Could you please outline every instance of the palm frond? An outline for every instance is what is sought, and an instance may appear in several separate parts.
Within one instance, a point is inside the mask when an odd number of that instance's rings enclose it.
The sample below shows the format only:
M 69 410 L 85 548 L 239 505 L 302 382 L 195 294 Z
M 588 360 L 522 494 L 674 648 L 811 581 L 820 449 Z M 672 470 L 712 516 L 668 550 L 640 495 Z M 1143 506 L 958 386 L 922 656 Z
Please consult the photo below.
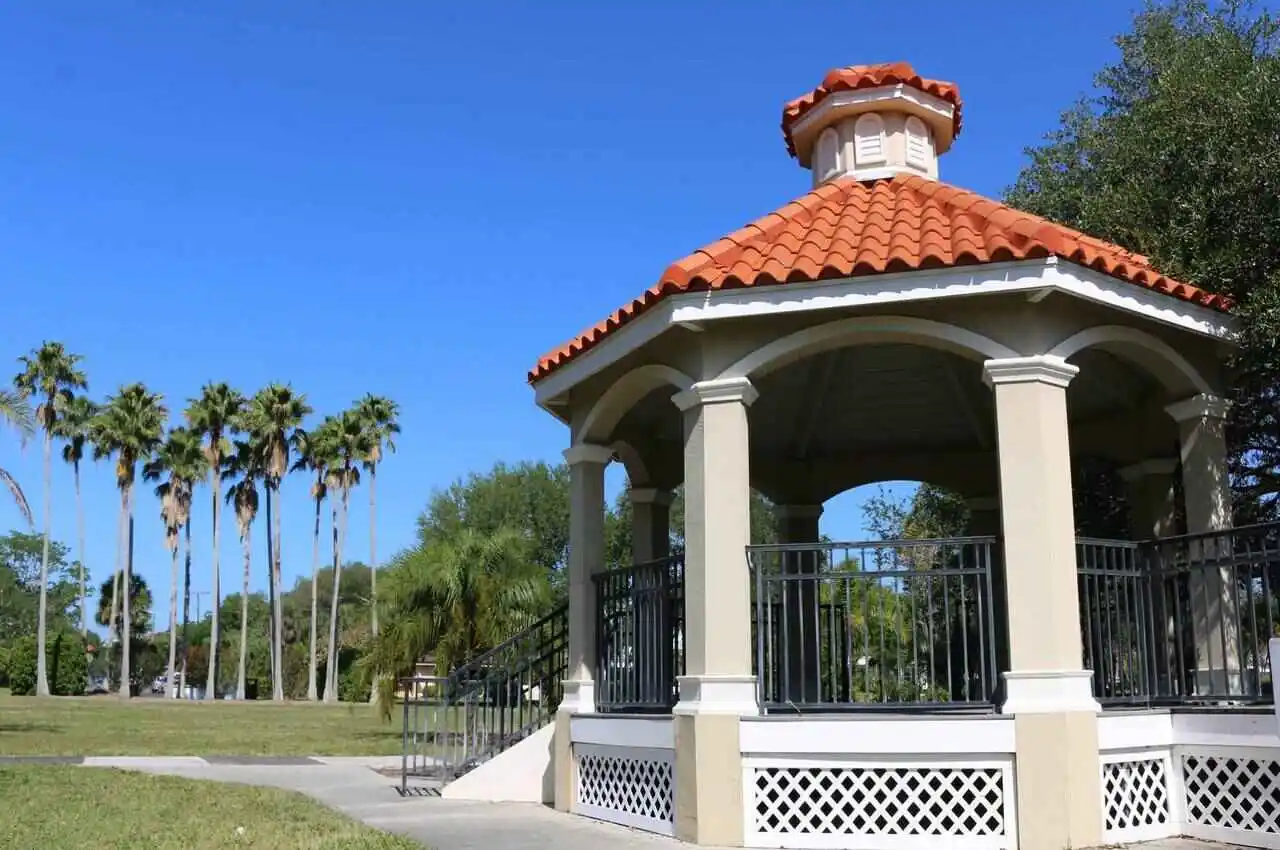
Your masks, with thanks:
M 0 468 L 0 482 L 12 495 L 20 512 L 23 516 L 29 527 L 33 527 L 33 518 L 29 505 L 23 492 L 18 483 L 8 471 Z

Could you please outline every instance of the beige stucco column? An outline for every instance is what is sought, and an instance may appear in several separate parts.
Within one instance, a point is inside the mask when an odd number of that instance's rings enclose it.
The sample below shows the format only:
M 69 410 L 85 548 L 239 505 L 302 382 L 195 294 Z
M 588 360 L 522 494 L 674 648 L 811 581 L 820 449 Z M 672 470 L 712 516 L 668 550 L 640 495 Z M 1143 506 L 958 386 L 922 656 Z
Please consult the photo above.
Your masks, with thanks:
M 595 593 L 591 575 L 605 567 L 604 518 L 605 514 L 604 471 L 612 456 L 612 449 L 594 444 L 577 444 L 564 452 L 564 458 L 570 469 L 568 660 L 563 699 L 557 712 L 554 749 L 555 805 L 559 811 L 571 810 L 575 780 L 570 740 L 570 718 L 572 714 L 594 712 L 595 621 Z
M 679 679 L 680 700 L 673 710 L 676 758 L 676 837 L 703 845 L 741 846 L 743 838 L 743 797 L 738 718 L 758 711 L 752 667 L 749 578 L 745 548 L 750 542 L 749 439 L 747 409 L 758 394 L 747 379 L 702 381 L 672 399 L 685 415 L 685 640 L 686 674 Z
M 1225 429 L 1229 404 L 1225 399 L 1202 394 L 1169 405 L 1166 409 L 1179 425 L 1182 484 L 1187 530 L 1192 535 L 1222 530 L 1232 526 Z M 1197 694 L 1219 696 L 1242 694 L 1238 643 L 1238 606 L 1234 591 L 1235 578 L 1231 569 L 1193 569 L 1187 577 L 1196 655 L 1196 686 Z M 1214 557 L 1216 538 L 1191 540 L 1191 559 Z
M 799 704 L 814 703 L 820 700 L 821 645 L 819 631 L 821 619 L 818 606 L 817 584 L 813 581 L 782 584 L 782 622 L 785 638 L 785 656 L 783 660 L 783 680 L 786 684 L 785 698 Z M 800 544 L 817 544 L 820 538 L 819 521 L 824 508 L 821 504 L 794 504 L 776 506 L 779 543 Z M 817 573 L 820 567 L 819 553 L 816 549 L 782 552 L 784 572 L 792 575 Z
M 985 376 L 995 393 L 1010 665 L 1005 675 L 1006 697 L 1002 711 L 1015 717 L 1019 845 L 1022 850 L 1057 850 L 1100 845 L 1102 836 L 1101 797 L 1097 729 L 1098 705 L 1091 693 L 1091 673 L 1082 668 L 1066 388 L 1079 369 L 1058 357 L 1038 356 L 986 361 Z
M 632 509 L 632 543 L 634 563 L 641 564 L 667 557 L 670 549 L 670 509 L 672 494 L 671 490 L 651 488 L 631 488 L 628 494 Z
M 1152 458 L 1118 470 L 1125 487 L 1132 540 L 1139 541 L 1168 537 L 1177 534 L 1177 512 L 1175 483 L 1178 467 L 1177 458 Z M 1151 563 L 1150 596 L 1152 626 L 1155 639 L 1152 665 L 1160 693 L 1173 693 L 1172 677 L 1178 653 L 1174 643 L 1177 638 L 1175 615 L 1177 599 L 1176 577 L 1164 575 Z

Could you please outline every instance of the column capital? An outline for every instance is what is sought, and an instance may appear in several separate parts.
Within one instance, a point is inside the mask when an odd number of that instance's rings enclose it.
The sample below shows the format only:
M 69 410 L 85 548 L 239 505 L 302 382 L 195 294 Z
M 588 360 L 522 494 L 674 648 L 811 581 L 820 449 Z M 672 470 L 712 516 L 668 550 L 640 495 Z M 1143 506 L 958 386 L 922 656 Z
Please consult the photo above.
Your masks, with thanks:
M 614 452 L 612 448 L 590 443 L 578 443 L 563 452 L 564 461 L 571 467 L 580 464 L 593 464 L 606 465 L 614 458 Z
M 1180 423 L 1202 419 L 1225 419 L 1231 406 L 1231 402 L 1224 398 L 1202 393 L 1167 405 L 1165 409 L 1174 420 Z
M 781 519 L 817 519 L 821 517 L 824 511 L 824 504 L 786 504 L 775 506 L 776 515 Z
M 758 397 L 758 392 L 747 377 L 715 379 L 697 382 L 689 389 L 676 394 L 672 398 L 673 403 L 683 412 L 701 405 L 721 403 L 737 402 L 749 407 Z
M 984 362 L 984 381 L 990 386 L 1019 383 L 1042 383 L 1052 386 L 1065 388 L 1078 373 L 1080 369 L 1062 358 L 1051 355 L 1030 356 L 994 359 L 989 359 Z
M 628 489 L 628 497 L 632 504 L 654 504 L 668 506 L 672 503 L 673 495 L 672 490 L 657 488 L 633 488 Z
M 1126 482 L 1132 482 L 1149 476 L 1166 475 L 1171 475 L 1176 472 L 1178 462 L 1176 458 L 1152 458 L 1118 469 L 1118 475 Z

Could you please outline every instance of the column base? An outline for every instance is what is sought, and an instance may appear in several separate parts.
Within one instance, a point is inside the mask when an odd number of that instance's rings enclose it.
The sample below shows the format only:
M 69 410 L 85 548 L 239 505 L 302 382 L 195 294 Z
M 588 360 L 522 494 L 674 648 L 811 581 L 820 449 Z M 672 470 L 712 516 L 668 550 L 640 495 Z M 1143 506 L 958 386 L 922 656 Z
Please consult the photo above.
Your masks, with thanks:
M 760 714 L 756 676 L 704 675 L 691 675 L 677 677 L 680 699 L 672 710 L 672 715 L 717 714 L 744 716 L 752 716 Z
M 1003 674 L 1006 697 L 1001 709 L 1002 714 L 1032 714 L 1086 712 L 1098 712 L 1102 708 L 1092 694 L 1092 670 L 1042 670 L 1038 671 L 1010 671 Z
M 740 732 L 740 718 L 731 712 L 702 712 L 676 715 L 673 719 L 675 754 L 675 808 L 674 831 L 676 838 L 695 845 L 733 847 L 742 847 L 744 828 L 744 797 Z
M 563 694 L 562 701 L 557 709 L 558 713 L 573 714 L 585 714 L 594 713 L 596 708 L 595 699 L 594 680 L 562 680 Z
M 1096 712 L 1033 712 L 1015 716 L 1017 813 L 1019 850 L 1062 850 L 1066 848 L 1096 847 L 1102 844 L 1103 818 Z

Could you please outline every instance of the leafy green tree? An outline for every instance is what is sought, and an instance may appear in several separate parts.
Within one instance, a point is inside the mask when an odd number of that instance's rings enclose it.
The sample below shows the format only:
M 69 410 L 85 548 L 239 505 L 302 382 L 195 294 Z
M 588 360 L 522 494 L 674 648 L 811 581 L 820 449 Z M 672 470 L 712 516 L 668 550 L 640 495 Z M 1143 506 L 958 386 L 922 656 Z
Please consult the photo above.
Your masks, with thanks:
M 113 455 L 116 460 L 116 481 L 121 494 L 121 531 L 124 568 L 121 574 L 123 588 L 132 588 L 133 542 L 133 493 L 138 463 L 148 460 L 161 442 L 167 411 L 161 395 L 150 392 L 142 382 L 121 387 L 117 394 L 110 397 L 90 428 L 95 459 Z M 131 636 L 133 621 L 130 610 L 132 592 L 125 592 L 123 600 L 121 670 L 121 697 L 126 700 L 131 696 L 129 685 L 132 681 L 130 668 Z M 114 624 L 117 592 L 112 581 L 112 614 L 103 624 Z
M 38 627 L 39 589 L 43 557 L 43 538 L 41 534 L 16 532 L 0 536 L 0 647 L 22 636 L 36 637 Z M 48 627 L 51 634 L 76 628 L 76 587 L 72 570 L 76 565 L 67 563 L 67 547 L 55 539 L 50 546 L 47 588 Z M 35 670 L 33 662 L 32 673 L 34 678 Z
M 118 574 L 101 582 L 95 621 L 108 629 L 111 634 L 128 636 L 127 652 L 124 640 L 117 641 L 99 653 L 115 663 L 107 665 L 108 677 L 112 669 L 119 671 L 120 678 L 117 683 L 122 698 L 130 694 L 131 687 L 136 687 L 163 671 L 163 663 L 146 637 L 152 622 L 152 594 L 144 578 L 130 573 L 128 600 L 123 606 L 114 598 L 123 588 L 122 576 Z M 142 660 L 136 667 L 124 661 L 127 656 L 131 662 L 136 657 Z M 127 626 L 123 619 L 127 616 L 130 621 Z
M 205 384 L 199 397 L 190 401 L 186 413 L 189 426 L 194 433 L 208 440 L 206 449 L 207 469 L 212 497 L 212 606 L 211 633 L 206 684 L 206 699 L 216 699 L 219 652 L 219 616 L 221 593 L 220 577 L 221 475 L 225 456 L 229 449 L 228 438 L 236 432 L 247 402 L 241 393 L 224 382 Z
M 35 433 L 35 421 L 28 403 L 21 393 L 0 388 L 0 423 L 14 427 L 18 432 L 23 444 Z M 8 490 L 24 519 L 30 526 L 33 522 L 31 511 L 25 496 L 17 481 L 7 470 L 0 468 L 0 483 Z
M 90 438 L 90 425 L 99 412 L 98 405 L 85 395 L 75 395 L 65 402 L 54 426 L 54 435 L 64 441 L 62 459 L 72 467 L 76 500 L 78 556 L 80 565 L 80 600 L 82 637 L 86 637 L 89 619 L 86 600 L 87 570 L 84 515 L 80 472 L 85 450 Z
M 280 592 L 280 580 L 282 559 L 280 534 L 281 520 L 280 486 L 290 467 L 290 448 L 294 441 L 293 433 L 312 410 L 303 397 L 287 385 L 271 384 L 258 392 L 250 401 L 242 425 L 261 460 L 267 496 L 266 509 L 270 528 L 269 584 L 273 616 L 273 700 L 284 700 L 283 681 Z
M 372 634 L 376 636 L 378 632 L 378 616 L 376 583 L 378 564 L 376 545 L 376 488 L 378 464 L 383 460 L 384 448 L 393 452 L 396 448 L 394 438 L 400 433 L 398 404 L 388 398 L 367 394 L 357 403 L 356 413 L 365 424 L 368 450 L 363 460 L 364 468 L 369 475 L 370 566 L 373 571 L 373 580 L 370 604 Z
M 37 396 L 43 399 L 35 411 L 36 419 L 44 433 L 43 449 L 44 499 L 44 542 L 37 642 L 37 678 L 36 691 L 38 696 L 50 696 L 46 662 L 47 612 L 46 588 L 52 518 L 52 444 L 60 410 L 71 398 L 74 390 L 87 388 L 85 373 L 77 366 L 82 357 L 67 351 L 61 342 L 44 342 L 39 348 L 20 358 L 21 369 L 14 379 L 15 388 L 26 397 Z
M 1243 327 L 1229 430 L 1238 523 L 1276 518 L 1280 488 L 1280 419 L 1276 414 L 1280 371 L 1280 58 L 1277 19 L 1246 0 L 1173 0 L 1146 8 L 1134 18 L 1131 29 L 1117 38 L 1121 56 L 1098 72 L 1093 92 L 1063 113 L 1061 125 L 1028 153 L 1030 161 L 1006 195 L 1011 204 L 1114 242 L 1146 256 L 1170 276 L 1234 298 Z

